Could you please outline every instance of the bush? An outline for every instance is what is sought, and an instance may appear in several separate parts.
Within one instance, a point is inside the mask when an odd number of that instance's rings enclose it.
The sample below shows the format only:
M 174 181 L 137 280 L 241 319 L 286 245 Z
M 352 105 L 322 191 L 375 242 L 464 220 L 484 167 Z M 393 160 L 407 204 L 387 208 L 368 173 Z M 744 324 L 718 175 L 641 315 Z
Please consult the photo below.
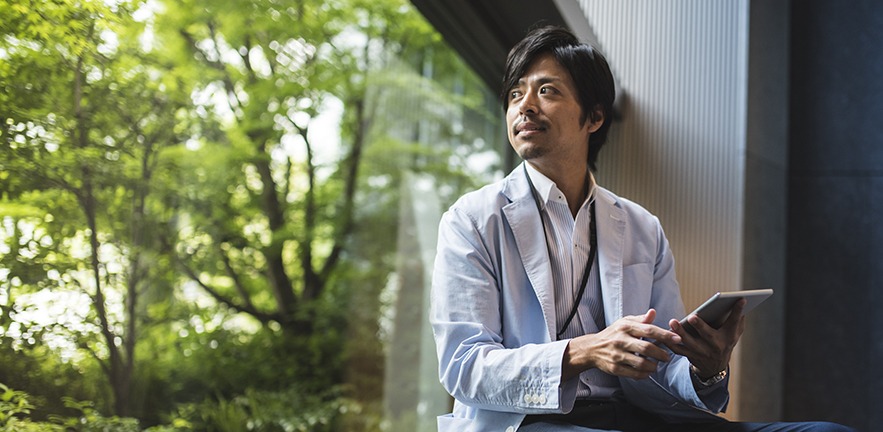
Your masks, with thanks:
M 290 387 L 281 391 L 265 391 L 250 389 L 241 395 L 179 406 L 177 414 L 169 424 L 148 428 L 143 432 L 178 432 L 194 430 L 220 432 L 260 431 L 265 432 L 331 432 L 339 429 L 343 418 L 349 414 L 359 415 L 362 410 L 361 405 L 342 396 L 342 391 L 336 388 L 325 392 L 313 393 L 297 387 Z M 14 390 L 0 382 L 0 432 L 142 432 L 139 421 L 133 418 L 106 417 L 97 412 L 92 401 L 78 401 L 72 398 L 63 398 L 65 406 L 78 414 L 71 416 L 50 415 L 50 422 L 34 422 L 29 417 L 34 408 L 27 393 Z
M 46 423 L 37 423 L 31 422 L 27 417 L 35 407 L 30 403 L 28 394 L 24 392 L 14 390 L 5 385 L 0 382 L 0 431 L 32 432 L 47 431 L 60 431 L 64 430 L 60 426 Z
M 180 415 L 190 421 L 197 430 L 224 432 L 244 431 L 287 432 L 296 432 L 307 431 L 318 432 L 333 431 L 343 415 L 352 412 L 358 412 L 361 408 L 356 402 L 340 397 L 341 392 L 337 389 L 318 394 L 307 393 L 295 386 L 281 391 L 265 391 L 249 389 L 244 394 L 229 398 L 221 398 L 200 403 L 187 405 L 181 409 Z
M 30 401 L 30 395 L 22 391 L 16 391 L 1 383 L 0 384 L 0 432 L 100 432 L 140 432 L 138 419 L 113 417 L 104 417 L 94 409 L 94 404 L 88 401 L 82 402 L 69 398 L 64 398 L 65 406 L 74 410 L 80 414 L 73 417 L 50 416 L 50 422 L 33 422 L 29 417 L 34 407 Z M 150 432 L 162 432 L 171 431 L 176 429 L 155 429 Z
M 67 408 L 71 408 L 80 413 L 77 417 L 71 417 L 51 416 L 52 420 L 62 425 L 65 431 L 90 432 L 141 432 L 138 420 L 133 418 L 107 417 L 102 416 L 94 407 L 94 403 L 90 401 L 77 401 L 71 398 L 63 398 L 64 403 Z

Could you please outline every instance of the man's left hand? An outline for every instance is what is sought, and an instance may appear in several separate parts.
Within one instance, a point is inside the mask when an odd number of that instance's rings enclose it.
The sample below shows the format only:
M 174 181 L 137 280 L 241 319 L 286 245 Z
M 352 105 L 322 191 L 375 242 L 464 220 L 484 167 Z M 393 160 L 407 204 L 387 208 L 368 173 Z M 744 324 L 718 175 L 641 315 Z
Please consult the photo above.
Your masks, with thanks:
M 682 343 L 677 345 L 673 344 L 666 344 L 673 352 L 687 357 L 695 368 L 698 376 L 703 379 L 713 376 L 727 368 L 733 350 L 744 330 L 745 323 L 743 311 L 746 301 L 743 299 L 735 304 L 728 318 L 719 329 L 714 329 L 696 315 L 690 315 L 686 321 L 697 331 L 698 337 L 692 335 L 674 318 L 669 323 L 671 330 L 681 336 Z

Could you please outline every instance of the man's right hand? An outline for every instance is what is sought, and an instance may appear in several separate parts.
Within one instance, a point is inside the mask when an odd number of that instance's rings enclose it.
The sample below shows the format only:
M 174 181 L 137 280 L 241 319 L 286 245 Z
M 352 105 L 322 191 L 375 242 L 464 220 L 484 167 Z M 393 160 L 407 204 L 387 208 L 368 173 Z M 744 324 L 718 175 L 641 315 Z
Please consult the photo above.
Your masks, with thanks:
M 646 314 L 638 316 L 625 316 L 598 333 L 585 335 L 572 339 L 564 351 L 562 380 L 567 380 L 588 369 L 597 368 L 611 375 L 635 379 L 645 379 L 657 369 L 657 363 L 670 361 L 670 354 L 652 342 L 655 341 L 676 345 L 681 343 L 681 337 L 672 331 L 665 330 L 652 324 L 656 316 L 656 310 L 650 309 Z

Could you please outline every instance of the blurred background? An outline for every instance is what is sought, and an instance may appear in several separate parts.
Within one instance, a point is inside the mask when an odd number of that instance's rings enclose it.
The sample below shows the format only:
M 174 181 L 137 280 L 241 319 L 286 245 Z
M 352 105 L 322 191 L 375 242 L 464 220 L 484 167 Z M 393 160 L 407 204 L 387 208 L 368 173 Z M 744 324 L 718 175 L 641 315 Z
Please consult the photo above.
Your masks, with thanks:
M 686 307 L 690 310 L 716 291 L 772 287 L 776 296 L 752 313 L 734 360 L 729 418 L 745 420 L 834 420 L 866 431 L 882 421 L 883 326 L 875 320 L 883 303 L 883 125 L 883 3 L 865 1 L 654 0 L 450 0 L 250 0 L 44 1 L 0 0 L 0 430 L 431 431 L 452 402 L 440 387 L 426 309 L 438 218 L 459 195 L 505 175 L 519 161 L 509 148 L 497 95 L 505 54 L 529 29 L 541 23 L 565 26 L 606 54 L 618 83 L 617 118 L 596 175 L 599 183 L 642 204 L 661 218 L 675 254 Z

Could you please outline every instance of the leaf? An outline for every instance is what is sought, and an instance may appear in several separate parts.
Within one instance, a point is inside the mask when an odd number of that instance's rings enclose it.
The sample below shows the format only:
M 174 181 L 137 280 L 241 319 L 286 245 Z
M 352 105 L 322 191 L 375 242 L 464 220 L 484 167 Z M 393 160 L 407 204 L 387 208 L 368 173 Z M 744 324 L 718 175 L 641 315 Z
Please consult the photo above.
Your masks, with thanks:
M 0 214 L 16 219 L 33 217 L 34 218 L 41 217 L 46 213 L 39 208 L 26 204 L 14 203 L 0 202 Z

